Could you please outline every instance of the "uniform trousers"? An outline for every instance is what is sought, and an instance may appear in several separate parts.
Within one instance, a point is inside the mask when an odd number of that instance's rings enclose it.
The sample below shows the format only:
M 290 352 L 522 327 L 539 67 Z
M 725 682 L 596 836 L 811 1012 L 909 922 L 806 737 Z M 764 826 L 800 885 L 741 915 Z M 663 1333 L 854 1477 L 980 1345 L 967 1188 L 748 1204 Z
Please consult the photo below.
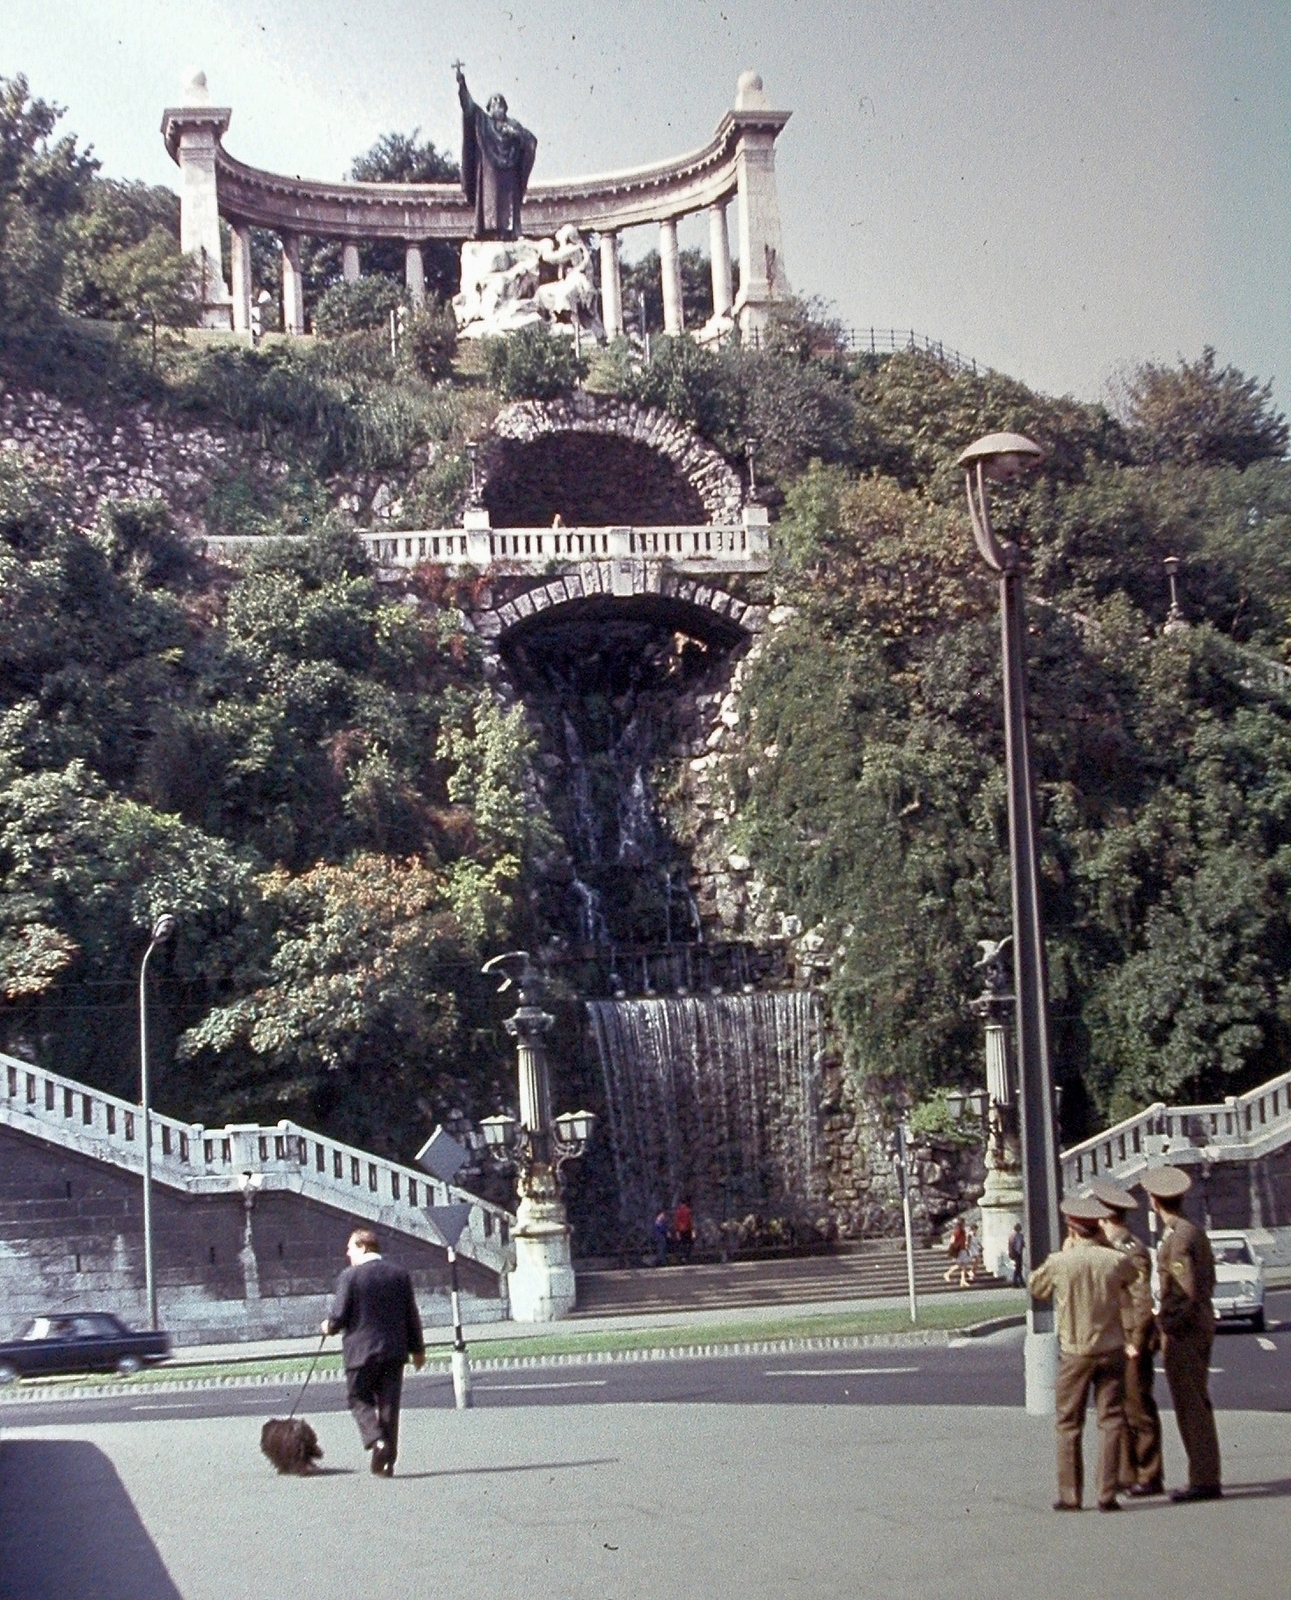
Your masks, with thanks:
M 1103 1505 L 1117 1498 L 1124 1420 L 1123 1401 L 1125 1358 L 1123 1349 L 1087 1356 L 1060 1353 L 1055 1393 L 1058 1496 L 1065 1504 L 1081 1505 L 1083 1490 L 1082 1437 L 1089 1393 L 1093 1389 L 1099 1430 L 1098 1502 Z
M 1163 1475 L 1160 1414 L 1153 1395 L 1154 1373 L 1154 1357 L 1150 1339 L 1145 1341 L 1136 1358 L 1126 1361 L 1124 1402 L 1125 1426 L 1120 1482 L 1123 1489 L 1136 1485 L 1159 1485 Z
M 346 1371 L 347 1401 L 356 1422 L 365 1449 L 371 1449 L 378 1439 L 384 1438 L 388 1447 L 388 1460 L 392 1464 L 397 1455 L 399 1417 L 404 1361 L 378 1358 Z
M 1208 1391 L 1208 1370 L 1214 1330 L 1204 1327 L 1181 1335 L 1163 1335 L 1163 1359 L 1178 1426 L 1189 1464 L 1189 1487 L 1210 1489 L 1221 1487 L 1220 1453 L 1212 1405 Z

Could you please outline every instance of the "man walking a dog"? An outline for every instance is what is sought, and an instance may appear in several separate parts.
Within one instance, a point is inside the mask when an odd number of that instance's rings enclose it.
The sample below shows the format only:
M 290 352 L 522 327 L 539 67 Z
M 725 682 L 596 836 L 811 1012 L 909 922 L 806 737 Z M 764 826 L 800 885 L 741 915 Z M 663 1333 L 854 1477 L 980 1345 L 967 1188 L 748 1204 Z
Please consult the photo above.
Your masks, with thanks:
M 409 1273 L 383 1260 L 375 1232 L 361 1227 L 350 1234 L 346 1249 L 350 1265 L 340 1274 L 328 1315 L 320 1326 L 324 1336 L 342 1332 L 347 1398 L 365 1449 L 371 1452 L 370 1469 L 374 1475 L 391 1476 L 397 1455 L 399 1416 L 404 1364 L 410 1359 L 418 1370 L 424 1363 L 424 1337 Z

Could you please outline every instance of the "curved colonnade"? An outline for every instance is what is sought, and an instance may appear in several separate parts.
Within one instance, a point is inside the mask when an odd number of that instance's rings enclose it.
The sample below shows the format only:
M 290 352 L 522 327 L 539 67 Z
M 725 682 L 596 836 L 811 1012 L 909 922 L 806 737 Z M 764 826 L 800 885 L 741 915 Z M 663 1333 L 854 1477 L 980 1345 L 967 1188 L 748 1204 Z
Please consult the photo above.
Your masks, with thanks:
M 713 333 L 737 324 L 745 337 L 755 337 L 765 325 L 770 304 L 790 293 L 784 266 L 775 172 L 775 140 L 791 114 L 770 108 L 758 74 L 745 71 L 739 80 L 734 108 L 725 113 L 708 145 L 680 158 L 593 177 L 530 184 L 523 206 L 524 232 L 531 237 L 551 236 L 566 222 L 599 236 L 603 321 L 610 338 L 625 332 L 619 263 L 619 237 L 624 228 L 658 225 L 665 332 L 684 331 L 677 224 L 685 215 L 708 212 L 714 307 Z M 450 184 L 324 183 L 269 173 L 237 161 L 222 148 L 232 110 L 210 105 L 203 73 L 189 84 L 186 104 L 165 111 L 161 131 L 181 174 L 181 246 L 200 263 L 205 327 L 250 330 L 252 309 L 250 227 L 273 229 L 281 238 L 284 328 L 295 335 L 306 329 L 299 243 L 304 236 L 340 241 L 345 278 L 359 277 L 359 244 L 366 240 L 403 240 L 407 283 L 414 305 L 425 300 L 423 245 L 430 240 L 464 241 L 472 236 L 474 212 L 459 186 Z M 738 198 L 739 294 L 733 297 L 727 206 Z M 227 281 L 220 242 L 220 218 L 231 225 L 232 248 Z

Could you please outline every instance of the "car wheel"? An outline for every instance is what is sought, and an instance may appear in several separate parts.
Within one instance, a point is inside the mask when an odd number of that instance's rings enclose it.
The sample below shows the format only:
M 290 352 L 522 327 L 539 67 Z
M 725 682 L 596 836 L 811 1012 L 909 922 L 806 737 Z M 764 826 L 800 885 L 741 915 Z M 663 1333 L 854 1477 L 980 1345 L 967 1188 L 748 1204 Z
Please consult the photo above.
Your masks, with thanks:
M 116 1363 L 116 1372 L 122 1376 L 131 1376 L 139 1372 L 142 1368 L 142 1362 L 138 1357 L 124 1356 Z
M 0 1385 L 7 1385 L 16 1382 L 18 1378 L 18 1373 L 14 1367 L 6 1363 L 0 1363 Z
M 1265 1328 L 1265 1313 L 1263 1307 L 1253 1314 L 1250 1320 L 1250 1325 L 1253 1331 L 1257 1332 L 1263 1332 Z

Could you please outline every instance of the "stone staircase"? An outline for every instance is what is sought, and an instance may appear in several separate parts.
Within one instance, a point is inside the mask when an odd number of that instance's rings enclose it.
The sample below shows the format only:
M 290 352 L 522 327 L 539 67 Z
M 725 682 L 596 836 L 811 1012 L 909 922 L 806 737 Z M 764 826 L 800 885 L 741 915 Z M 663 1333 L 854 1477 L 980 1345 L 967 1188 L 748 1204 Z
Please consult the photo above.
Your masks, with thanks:
M 191 1196 L 238 1193 L 247 1174 L 259 1179 L 258 1194 L 288 1191 L 379 1227 L 443 1249 L 444 1242 L 422 1207 L 467 1201 L 471 1207 L 468 1225 L 457 1247 L 461 1255 L 497 1273 L 504 1269 L 513 1216 L 503 1209 L 450 1184 L 282 1119 L 275 1126 L 233 1125 L 213 1129 L 151 1113 L 153 1182 Z M 142 1114 L 139 1106 L 0 1052 L 0 1125 L 141 1176 L 143 1171 Z

